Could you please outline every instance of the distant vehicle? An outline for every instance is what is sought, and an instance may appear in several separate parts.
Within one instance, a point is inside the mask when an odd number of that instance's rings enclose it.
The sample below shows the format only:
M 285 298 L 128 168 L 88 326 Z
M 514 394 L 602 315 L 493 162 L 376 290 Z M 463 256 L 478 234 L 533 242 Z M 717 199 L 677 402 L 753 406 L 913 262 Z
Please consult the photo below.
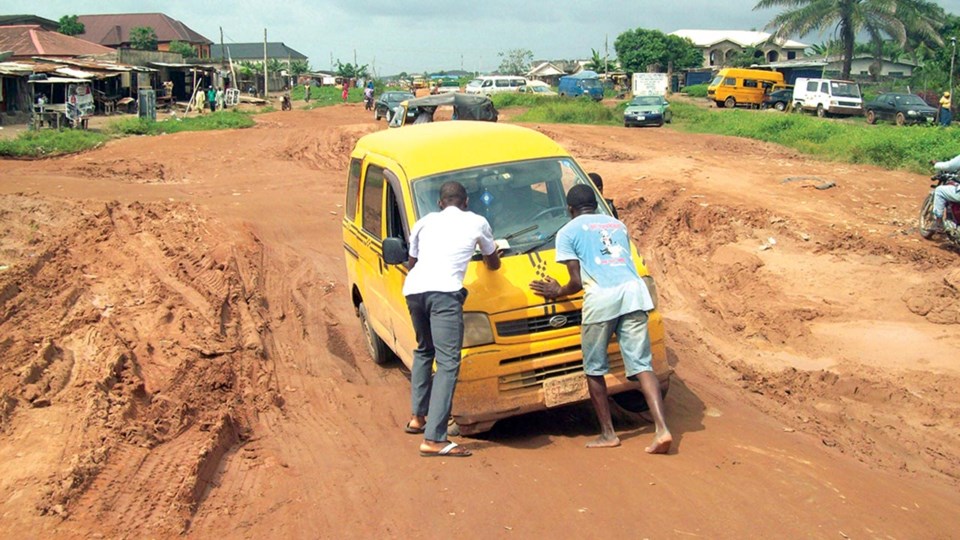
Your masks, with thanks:
M 764 96 L 761 109 L 773 108 L 779 111 L 785 111 L 792 102 L 793 98 L 793 88 L 783 88 L 769 93 Z
M 669 102 L 661 96 L 658 95 L 654 96 L 638 96 L 633 98 L 628 104 L 624 112 L 624 127 L 643 126 L 655 126 L 659 127 L 672 121 L 672 112 L 669 108 Z
M 826 117 L 832 115 L 859 115 L 863 113 L 863 104 L 859 86 L 856 82 L 843 80 L 796 78 L 794 90 L 794 111 L 800 111 L 804 110 L 815 112 L 818 117 Z
M 519 76 L 497 75 L 482 76 L 469 82 L 464 91 L 468 94 L 474 94 L 487 95 L 504 92 L 519 92 L 521 88 L 525 87 L 527 83 L 527 79 Z
M 455 77 L 445 76 L 439 76 L 433 78 L 431 82 L 432 88 L 432 93 L 442 93 L 459 92 L 460 88 L 459 79 Z
M 558 92 L 561 97 L 571 97 L 588 96 L 596 101 L 602 100 L 603 96 L 603 89 L 596 72 L 590 71 L 582 71 L 573 75 L 560 77 L 558 87 Z
M 731 108 L 745 105 L 751 107 L 759 108 L 763 101 L 764 95 L 777 88 L 785 86 L 783 74 L 775 71 L 753 69 L 723 68 L 708 86 L 707 98 L 715 102 L 717 106 Z
M 908 124 L 932 124 L 937 116 L 937 109 L 928 105 L 919 97 L 913 94 L 897 93 L 885 93 L 880 95 L 875 99 L 867 103 L 864 107 L 867 123 L 874 124 L 879 120 L 890 120 L 901 126 Z
M 379 121 L 380 119 L 385 117 L 389 123 L 392 118 L 394 109 L 403 101 L 414 99 L 415 95 L 411 92 L 401 91 L 390 91 L 382 93 L 375 103 L 374 108 L 374 118 Z M 411 112 L 415 115 L 415 111 Z
M 521 87 L 519 91 L 522 93 L 527 93 L 539 96 L 556 96 L 558 95 L 546 82 L 535 80 L 530 80 L 525 87 Z
M 498 113 L 490 98 L 486 96 L 460 93 L 443 93 L 445 94 L 430 95 L 403 101 L 394 109 L 394 115 L 388 126 L 392 128 L 412 124 L 429 123 L 434 121 L 434 115 L 439 107 L 449 107 L 453 109 L 452 120 L 475 120 L 496 122 L 498 118 Z

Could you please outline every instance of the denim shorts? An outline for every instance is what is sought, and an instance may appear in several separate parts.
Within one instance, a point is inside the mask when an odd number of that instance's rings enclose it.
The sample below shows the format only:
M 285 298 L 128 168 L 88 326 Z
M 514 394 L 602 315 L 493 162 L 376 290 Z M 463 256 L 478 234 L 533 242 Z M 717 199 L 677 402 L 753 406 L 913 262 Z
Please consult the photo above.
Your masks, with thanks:
M 610 371 L 607 349 L 611 336 L 616 333 L 624 365 L 626 376 L 630 377 L 645 371 L 652 371 L 652 357 L 649 334 L 647 330 L 648 314 L 644 311 L 634 311 L 612 320 L 591 324 L 582 324 L 581 329 L 581 343 L 583 358 L 584 372 L 590 376 L 606 375 Z

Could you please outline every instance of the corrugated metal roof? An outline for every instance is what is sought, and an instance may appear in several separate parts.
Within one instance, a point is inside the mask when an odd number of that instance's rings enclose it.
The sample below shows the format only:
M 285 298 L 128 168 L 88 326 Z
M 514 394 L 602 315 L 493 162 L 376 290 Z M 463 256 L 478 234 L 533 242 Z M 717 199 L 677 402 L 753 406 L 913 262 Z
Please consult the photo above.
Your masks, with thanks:
M 78 20 L 85 25 L 85 31 L 81 36 L 86 39 L 108 46 L 117 47 L 130 42 L 130 30 L 135 27 L 150 27 L 154 29 L 159 42 L 181 41 L 189 43 L 209 44 L 213 42 L 191 29 L 181 22 L 161 13 L 130 13 L 126 14 L 79 15 Z
M 104 46 L 71 36 L 45 30 L 38 25 L 0 26 L 0 50 L 13 51 L 13 58 L 26 58 L 43 55 L 58 56 L 69 56 L 111 54 L 116 52 Z
M 222 51 L 221 45 L 217 44 L 211 45 L 210 52 L 211 58 L 231 58 L 234 60 L 262 60 L 264 56 L 264 44 L 262 43 L 237 43 L 225 44 Z M 282 42 L 268 42 L 266 49 L 266 57 L 281 60 L 291 59 L 292 60 L 304 60 L 309 57 L 287 46 Z

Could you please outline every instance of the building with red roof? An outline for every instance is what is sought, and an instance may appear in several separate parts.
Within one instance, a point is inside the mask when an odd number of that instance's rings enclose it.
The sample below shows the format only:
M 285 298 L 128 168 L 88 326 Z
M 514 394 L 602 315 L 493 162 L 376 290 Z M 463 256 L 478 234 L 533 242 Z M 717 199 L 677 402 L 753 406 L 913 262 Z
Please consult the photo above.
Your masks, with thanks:
M 52 31 L 46 30 L 41 25 L 26 25 L 0 26 L 0 51 L 12 51 L 11 60 L 23 60 L 39 56 L 56 57 L 74 57 L 88 55 L 116 54 L 116 50 L 75 37 L 68 36 Z
M 186 43 L 196 48 L 198 58 L 209 58 L 211 41 L 179 21 L 161 13 L 132 13 L 122 14 L 79 15 L 78 19 L 86 29 L 79 37 L 112 48 L 127 48 L 131 47 L 130 34 L 132 29 L 138 27 L 150 27 L 156 33 L 159 51 L 169 51 L 170 42 L 177 41 Z

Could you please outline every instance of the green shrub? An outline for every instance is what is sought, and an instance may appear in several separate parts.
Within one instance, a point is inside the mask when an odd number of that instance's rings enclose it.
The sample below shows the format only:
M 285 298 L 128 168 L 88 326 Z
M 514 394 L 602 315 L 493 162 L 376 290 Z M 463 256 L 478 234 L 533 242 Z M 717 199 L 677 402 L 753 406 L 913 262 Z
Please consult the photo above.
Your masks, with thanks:
M 705 84 L 692 85 L 684 87 L 682 91 L 691 97 L 700 97 L 705 98 L 707 95 L 708 83 L 703 83 Z
M 245 128 L 253 126 L 254 122 L 250 115 L 232 110 L 226 110 L 185 118 L 170 118 L 159 121 L 155 121 L 143 118 L 127 118 L 109 124 L 105 129 L 107 133 L 115 135 L 155 135 L 163 133 L 172 133 L 184 131 L 198 131 Z
M 536 103 L 523 113 L 515 117 L 515 121 L 528 122 L 563 123 L 609 125 L 617 125 L 623 122 L 622 109 L 612 108 L 587 98 L 536 98 Z
M 79 152 L 95 147 L 106 141 L 108 137 L 100 133 L 84 130 L 54 130 L 50 129 L 39 131 L 26 131 L 19 134 L 15 139 L 0 140 L 0 156 L 19 158 L 36 158 L 60 155 Z

